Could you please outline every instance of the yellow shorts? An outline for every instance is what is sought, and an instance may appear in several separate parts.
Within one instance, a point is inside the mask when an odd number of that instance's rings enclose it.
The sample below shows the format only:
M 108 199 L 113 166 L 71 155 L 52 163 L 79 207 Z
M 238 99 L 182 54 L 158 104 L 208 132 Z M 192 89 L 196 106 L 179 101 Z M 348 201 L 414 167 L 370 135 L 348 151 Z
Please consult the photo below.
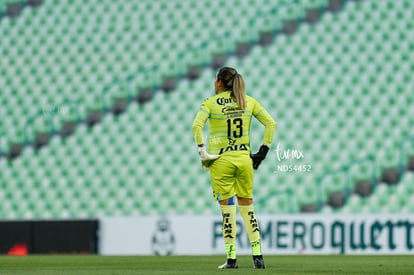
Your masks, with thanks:
M 218 159 L 214 161 L 210 168 L 210 173 L 214 198 L 216 201 L 224 200 L 236 196 L 243 198 L 253 198 L 253 187 L 254 175 L 252 163 L 252 160 L 249 154 L 236 152 L 234 153 L 230 153 L 224 154 Z

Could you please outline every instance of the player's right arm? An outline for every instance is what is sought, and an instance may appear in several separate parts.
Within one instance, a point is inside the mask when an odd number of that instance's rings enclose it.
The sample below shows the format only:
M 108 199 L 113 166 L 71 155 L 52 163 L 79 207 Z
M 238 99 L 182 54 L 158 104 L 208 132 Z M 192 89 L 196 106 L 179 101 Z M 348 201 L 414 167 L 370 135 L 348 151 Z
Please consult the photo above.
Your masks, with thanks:
M 192 125 L 192 129 L 194 137 L 195 142 L 198 147 L 199 154 L 203 169 L 207 170 L 214 160 L 220 157 L 219 155 L 208 154 L 204 145 L 203 129 L 206 123 L 210 116 L 210 111 L 208 106 L 206 100 L 201 105 L 200 109 L 197 114 L 194 120 Z
M 199 146 L 205 145 L 204 144 L 203 129 L 206 123 L 210 116 L 210 112 L 209 108 L 206 103 L 206 99 L 201 105 L 199 110 L 196 115 L 196 116 L 193 121 L 192 127 L 192 131 L 194 136 L 195 143 Z

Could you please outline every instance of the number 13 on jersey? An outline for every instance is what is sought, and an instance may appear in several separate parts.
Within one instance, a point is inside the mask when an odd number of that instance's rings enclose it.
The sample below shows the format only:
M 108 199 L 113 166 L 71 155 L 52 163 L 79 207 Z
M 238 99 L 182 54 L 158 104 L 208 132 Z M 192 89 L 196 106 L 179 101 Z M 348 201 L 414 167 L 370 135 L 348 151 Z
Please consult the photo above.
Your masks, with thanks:
M 236 118 L 232 119 L 227 119 L 227 134 L 229 138 L 239 138 L 243 136 L 243 120 L 240 118 Z M 233 128 L 232 126 L 233 124 Z

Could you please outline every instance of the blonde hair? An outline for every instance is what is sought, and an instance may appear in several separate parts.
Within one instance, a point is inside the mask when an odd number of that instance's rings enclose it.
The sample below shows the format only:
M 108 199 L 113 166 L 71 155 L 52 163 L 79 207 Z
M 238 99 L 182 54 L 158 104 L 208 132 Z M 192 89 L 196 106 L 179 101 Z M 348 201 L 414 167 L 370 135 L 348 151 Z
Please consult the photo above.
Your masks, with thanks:
M 222 81 L 225 90 L 230 90 L 232 98 L 238 105 L 240 109 L 245 109 L 246 105 L 245 86 L 244 80 L 242 76 L 233 68 L 229 67 L 224 67 L 219 70 L 217 77 L 218 80 Z

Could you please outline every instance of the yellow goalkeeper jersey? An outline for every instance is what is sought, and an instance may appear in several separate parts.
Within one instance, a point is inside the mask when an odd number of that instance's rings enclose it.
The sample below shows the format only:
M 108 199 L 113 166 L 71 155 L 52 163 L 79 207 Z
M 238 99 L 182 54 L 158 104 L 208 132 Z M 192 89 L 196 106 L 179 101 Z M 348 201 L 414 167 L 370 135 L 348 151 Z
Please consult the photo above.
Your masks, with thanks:
M 201 105 L 199 110 L 193 122 L 192 128 L 196 144 L 205 144 L 202 130 L 208 119 L 210 125 L 209 129 L 208 144 L 208 152 L 211 154 L 220 154 L 233 152 L 244 153 L 250 153 L 250 128 L 252 116 L 256 117 L 261 124 L 265 127 L 264 131 L 263 144 L 270 147 L 272 142 L 276 126 L 276 123 L 268 112 L 257 100 L 250 96 L 246 95 L 246 108 L 243 110 L 238 107 L 237 103 L 232 100 L 230 92 L 226 91 L 218 94 L 205 100 Z

